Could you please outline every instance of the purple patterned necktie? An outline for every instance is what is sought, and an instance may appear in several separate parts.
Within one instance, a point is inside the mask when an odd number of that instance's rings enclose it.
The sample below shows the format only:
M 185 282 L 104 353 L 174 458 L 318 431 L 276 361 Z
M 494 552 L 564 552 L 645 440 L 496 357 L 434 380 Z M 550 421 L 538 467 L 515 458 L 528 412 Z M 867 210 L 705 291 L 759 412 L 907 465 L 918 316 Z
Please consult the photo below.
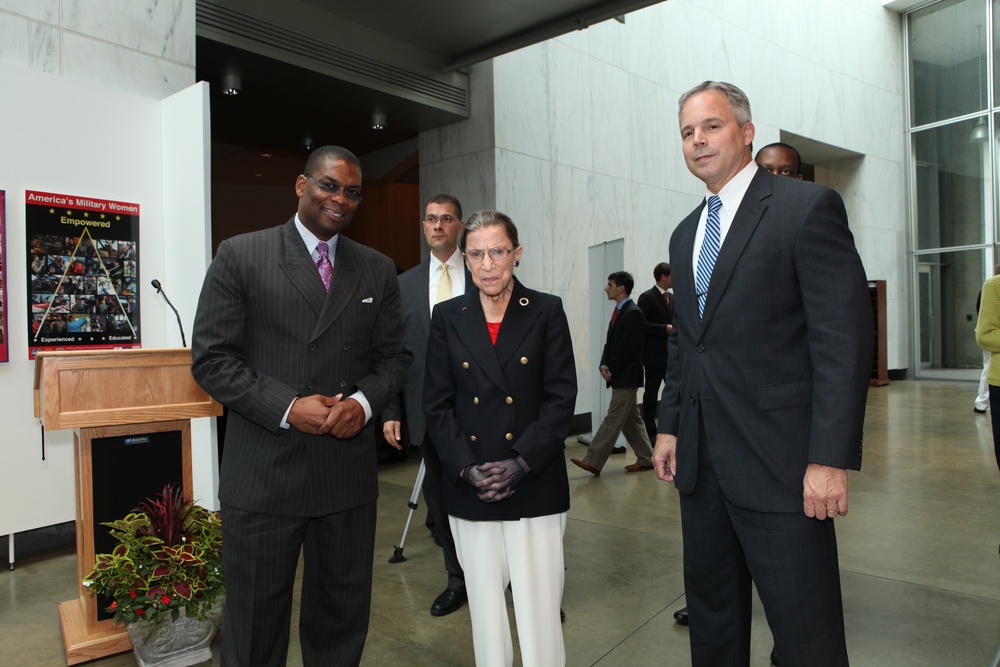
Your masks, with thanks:
M 333 269 L 329 257 L 329 247 L 327 243 L 323 242 L 318 242 L 317 247 L 318 257 L 315 262 L 317 268 L 322 281 L 325 287 L 326 291 L 329 291 Z

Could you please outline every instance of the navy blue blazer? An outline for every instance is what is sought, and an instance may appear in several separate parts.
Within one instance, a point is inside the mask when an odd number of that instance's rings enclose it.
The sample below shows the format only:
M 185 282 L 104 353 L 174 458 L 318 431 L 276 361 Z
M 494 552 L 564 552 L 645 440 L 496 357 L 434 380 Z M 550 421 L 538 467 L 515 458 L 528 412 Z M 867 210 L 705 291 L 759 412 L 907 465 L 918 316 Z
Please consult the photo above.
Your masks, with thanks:
M 631 299 L 623 304 L 613 327 L 609 326 L 600 362 L 600 366 L 607 366 L 612 375 L 611 382 L 606 382 L 606 386 L 617 389 L 624 388 L 637 388 L 643 386 L 643 367 L 642 363 L 643 353 L 645 320 L 639 307 Z
M 447 514 L 470 520 L 511 520 L 562 513 L 569 509 L 569 485 L 563 452 L 575 406 L 577 392 L 576 369 L 568 323 L 559 297 L 527 289 L 517 279 L 494 346 L 491 342 L 478 291 L 436 305 L 432 318 L 424 386 L 424 408 L 428 431 L 445 470 L 444 505 Z M 508 499 L 488 504 L 477 499 L 475 489 L 460 478 L 460 472 L 468 465 L 507 459 L 521 455 L 531 469 Z
M 648 290 L 639 295 L 637 303 L 645 318 L 643 350 L 643 366 L 664 369 L 668 366 L 668 354 L 666 325 L 672 322 L 675 303 L 671 293 L 669 309 L 663 295 L 655 285 Z
M 669 360 L 657 431 L 677 435 L 675 487 L 682 493 L 694 492 L 699 448 L 708 446 L 723 494 L 736 505 L 757 511 L 802 512 L 802 483 L 807 464 L 814 463 L 846 469 L 861 468 L 862 432 L 873 351 L 874 327 L 865 271 L 854 244 L 842 198 L 830 188 L 771 174 L 761 168 L 754 176 L 720 250 L 708 290 L 703 319 L 699 319 L 692 259 L 695 233 L 704 202 L 680 223 L 669 241 L 675 305 L 674 330 L 669 339 Z M 700 438 L 699 413 L 703 419 L 705 440 Z

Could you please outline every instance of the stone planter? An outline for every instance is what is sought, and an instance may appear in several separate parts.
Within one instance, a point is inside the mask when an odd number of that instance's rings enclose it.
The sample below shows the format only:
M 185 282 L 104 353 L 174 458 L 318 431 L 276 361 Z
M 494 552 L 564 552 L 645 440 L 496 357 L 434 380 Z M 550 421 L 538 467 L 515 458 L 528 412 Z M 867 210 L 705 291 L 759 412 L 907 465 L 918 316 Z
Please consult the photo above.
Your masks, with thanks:
M 126 626 L 133 645 L 135 659 L 140 667 L 186 667 L 208 661 L 212 659 L 210 646 L 221 626 L 223 615 L 223 600 L 220 599 L 218 603 L 205 621 L 187 617 L 182 608 L 177 621 L 168 618 L 158 623 L 146 622 L 132 623 Z

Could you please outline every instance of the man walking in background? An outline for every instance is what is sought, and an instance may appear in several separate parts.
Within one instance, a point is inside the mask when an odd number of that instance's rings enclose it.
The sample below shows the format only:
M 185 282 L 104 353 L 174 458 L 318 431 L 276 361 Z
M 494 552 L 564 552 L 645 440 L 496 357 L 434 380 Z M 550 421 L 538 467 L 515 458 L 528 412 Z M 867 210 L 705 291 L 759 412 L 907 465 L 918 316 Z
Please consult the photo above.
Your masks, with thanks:
M 604 420 L 596 432 L 583 460 L 572 458 L 570 462 L 598 477 L 621 432 L 637 456 L 636 462 L 625 466 L 626 473 L 652 469 L 650 443 L 637 406 L 636 393 L 643 381 L 642 356 L 644 321 L 641 311 L 630 297 L 635 281 L 629 273 L 621 271 L 610 274 L 605 291 L 609 300 L 615 303 L 599 368 L 600 372 L 608 387 L 612 387 L 612 397 Z

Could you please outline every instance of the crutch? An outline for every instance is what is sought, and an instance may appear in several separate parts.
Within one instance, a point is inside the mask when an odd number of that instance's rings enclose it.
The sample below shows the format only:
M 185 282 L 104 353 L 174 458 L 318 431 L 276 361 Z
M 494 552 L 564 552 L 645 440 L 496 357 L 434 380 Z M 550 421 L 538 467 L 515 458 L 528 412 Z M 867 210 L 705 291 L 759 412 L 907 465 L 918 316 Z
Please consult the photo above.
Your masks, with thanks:
M 407 505 L 410 511 L 405 524 L 400 543 L 398 546 L 394 546 L 394 552 L 388 563 L 394 563 L 403 562 L 407 560 L 403 553 L 404 548 L 407 535 L 413 517 L 414 511 L 419 507 L 418 499 L 422 486 L 425 475 L 425 465 L 422 458 L 417 476 L 411 495 Z

